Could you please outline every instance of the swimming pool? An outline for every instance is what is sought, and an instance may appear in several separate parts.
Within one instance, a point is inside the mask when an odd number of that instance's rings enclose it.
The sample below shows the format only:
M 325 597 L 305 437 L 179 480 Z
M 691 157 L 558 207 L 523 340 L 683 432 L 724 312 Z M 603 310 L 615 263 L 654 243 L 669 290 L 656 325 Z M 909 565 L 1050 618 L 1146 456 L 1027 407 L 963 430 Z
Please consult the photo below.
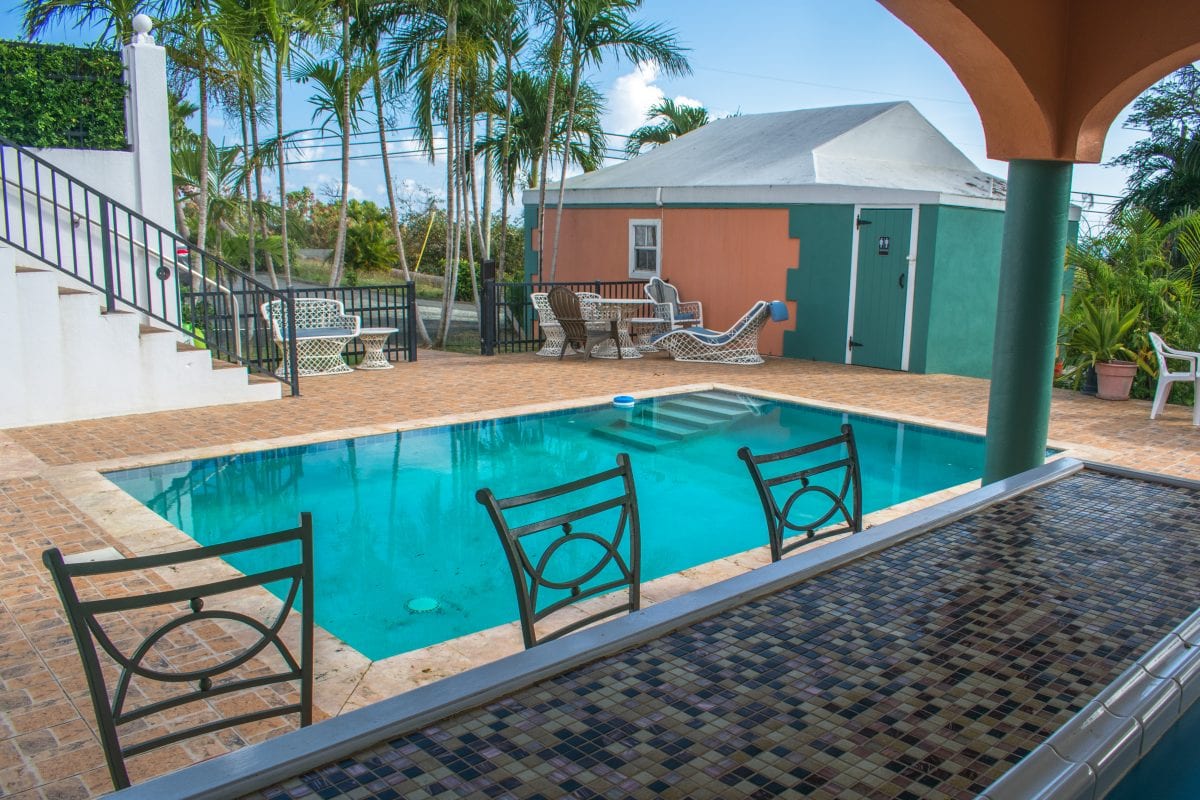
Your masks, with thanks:
M 316 622 L 373 661 L 517 619 L 517 608 L 511 580 L 496 534 L 473 493 L 485 485 L 504 497 L 613 467 L 617 452 L 630 452 L 640 506 L 644 581 L 766 544 L 766 532 L 757 495 L 736 450 L 743 445 L 762 453 L 835 435 L 843 421 L 853 423 L 862 464 L 864 513 L 978 478 L 983 468 L 983 440 L 979 437 L 731 393 L 705 392 L 641 400 L 633 412 L 604 406 L 492 420 L 107 473 L 108 479 L 204 545 L 293 526 L 302 510 L 314 513 Z M 411 600 L 435 599 L 434 611 L 408 608 Z

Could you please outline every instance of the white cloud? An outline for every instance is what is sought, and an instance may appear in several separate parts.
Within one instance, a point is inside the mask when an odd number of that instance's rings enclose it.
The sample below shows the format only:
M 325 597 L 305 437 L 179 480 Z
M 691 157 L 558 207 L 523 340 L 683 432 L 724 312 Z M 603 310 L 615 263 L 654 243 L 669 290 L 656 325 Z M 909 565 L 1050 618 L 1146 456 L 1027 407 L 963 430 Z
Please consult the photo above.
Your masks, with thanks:
M 615 133 L 626 134 L 645 123 L 645 115 L 647 110 L 664 97 L 663 91 L 654 84 L 659 72 L 658 65 L 642 61 L 630 73 L 617 77 L 608 96 L 608 108 L 606 114 L 605 129 Z
M 605 121 L 605 129 L 614 133 L 626 134 L 647 123 L 646 115 L 650 107 L 664 99 L 665 95 L 661 88 L 655 85 L 660 71 L 658 66 L 652 62 L 639 62 L 632 72 L 617 77 L 608 96 L 608 108 Z M 682 95 L 672 98 L 677 105 L 704 106 L 702 101 Z

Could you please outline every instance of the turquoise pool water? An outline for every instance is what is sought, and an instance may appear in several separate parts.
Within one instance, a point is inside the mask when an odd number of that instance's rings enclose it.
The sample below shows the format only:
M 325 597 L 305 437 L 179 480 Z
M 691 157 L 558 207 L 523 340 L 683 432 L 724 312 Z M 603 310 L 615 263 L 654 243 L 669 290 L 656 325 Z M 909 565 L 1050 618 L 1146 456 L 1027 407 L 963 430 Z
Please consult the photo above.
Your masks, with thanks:
M 865 513 L 975 479 L 983 472 L 982 438 L 740 395 L 705 393 L 642 400 L 632 413 L 607 406 L 501 419 L 108 473 L 107 478 L 202 544 L 208 544 L 294 526 L 301 511 L 312 511 L 315 531 L 316 623 L 374 660 L 515 620 L 518 615 L 512 581 L 496 534 L 473 493 L 486 485 L 502 497 L 539 489 L 614 466 L 617 452 L 630 452 L 640 507 L 644 582 L 767 543 L 762 510 L 744 464 L 735 455 L 742 444 L 763 453 L 837 435 L 842 422 L 853 423 L 862 464 Z M 435 611 L 410 610 L 410 600 L 435 598 Z

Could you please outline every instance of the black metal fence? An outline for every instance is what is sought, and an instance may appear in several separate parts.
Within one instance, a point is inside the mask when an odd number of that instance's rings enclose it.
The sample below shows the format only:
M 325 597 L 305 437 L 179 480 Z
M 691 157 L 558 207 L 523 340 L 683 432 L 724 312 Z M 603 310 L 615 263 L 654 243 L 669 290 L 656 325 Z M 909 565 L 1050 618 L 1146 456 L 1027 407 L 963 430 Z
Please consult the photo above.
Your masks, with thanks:
M 577 292 L 593 292 L 609 299 L 644 299 L 645 281 L 636 280 L 618 281 L 536 282 L 507 282 L 485 279 L 481 299 L 480 333 L 482 355 L 537 351 L 544 341 L 530 295 L 536 292 L 547 292 L 555 286 L 563 286 Z
M 204 347 L 211 336 L 223 341 L 239 341 L 243 343 L 242 362 L 262 372 L 269 372 L 277 366 L 282 356 L 274 340 L 271 326 L 260 310 L 263 304 L 277 298 L 250 287 L 226 291 L 185 291 L 182 295 L 184 317 L 193 331 L 196 344 Z M 341 301 L 347 314 L 360 316 L 361 328 L 396 328 L 397 332 L 387 339 L 383 352 L 389 361 L 417 361 L 416 296 L 414 283 L 365 287 L 323 287 L 283 290 L 291 298 L 321 298 Z M 343 351 L 352 359 L 364 353 L 361 342 L 355 339 Z

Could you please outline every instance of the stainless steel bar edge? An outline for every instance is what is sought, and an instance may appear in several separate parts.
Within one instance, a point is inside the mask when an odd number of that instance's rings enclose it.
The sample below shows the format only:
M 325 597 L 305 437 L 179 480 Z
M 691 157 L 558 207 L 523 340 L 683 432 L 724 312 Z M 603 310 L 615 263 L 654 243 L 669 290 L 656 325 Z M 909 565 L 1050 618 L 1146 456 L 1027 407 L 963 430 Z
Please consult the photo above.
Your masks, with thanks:
M 1066 723 L 984 791 L 982 800 L 1102 800 L 1200 696 L 1200 609 L 1196 610 L 1120 675 Z M 1197 481 L 1086 461 L 1085 468 L 1107 474 L 1200 491 Z
M 899 544 L 1009 498 L 1075 474 L 1086 467 L 1081 461 L 1063 458 L 807 552 L 802 553 L 559 639 L 404 693 L 400 695 L 148 781 L 109 795 L 120 800 L 159 800 L 165 796 L 182 800 L 213 800 L 236 797 L 337 760 L 375 744 L 421 728 L 452 715 L 487 704 L 518 689 L 635 646 L 871 554 Z

